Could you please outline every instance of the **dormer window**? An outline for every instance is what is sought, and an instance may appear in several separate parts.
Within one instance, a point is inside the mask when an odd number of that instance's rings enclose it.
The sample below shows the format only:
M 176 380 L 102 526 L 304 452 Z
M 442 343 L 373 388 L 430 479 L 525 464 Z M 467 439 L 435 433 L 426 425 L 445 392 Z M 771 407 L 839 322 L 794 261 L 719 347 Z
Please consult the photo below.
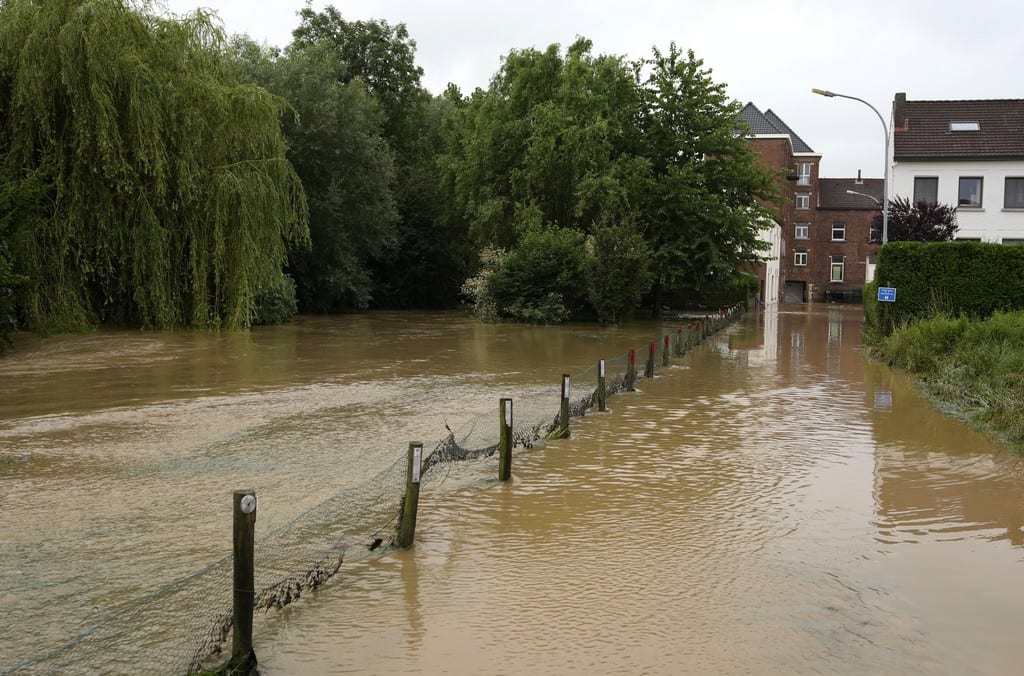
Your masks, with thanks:
M 976 132 L 980 131 L 980 122 L 976 121 L 951 121 L 949 124 L 949 130 L 952 132 Z

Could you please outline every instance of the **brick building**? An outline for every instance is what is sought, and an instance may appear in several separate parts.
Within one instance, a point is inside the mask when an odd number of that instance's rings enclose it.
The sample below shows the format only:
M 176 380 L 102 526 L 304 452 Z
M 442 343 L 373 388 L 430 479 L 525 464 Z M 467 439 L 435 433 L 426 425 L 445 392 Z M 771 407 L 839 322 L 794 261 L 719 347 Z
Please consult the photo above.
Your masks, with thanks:
M 779 294 L 783 302 L 814 302 L 832 300 L 860 301 L 862 285 L 873 277 L 875 259 L 879 245 L 869 241 L 871 220 L 879 213 L 883 192 L 883 179 L 841 178 L 819 178 L 820 156 L 776 115 L 770 110 L 763 113 L 751 103 L 747 103 L 740 116 L 750 127 L 748 139 L 766 167 L 778 173 L 781 200 L 773 205 L 782 234 L 782 243 L 779 264 Z M 765 288 L 767 276 L 766 268 L 761 270 L 762 300 L 773 295 Z

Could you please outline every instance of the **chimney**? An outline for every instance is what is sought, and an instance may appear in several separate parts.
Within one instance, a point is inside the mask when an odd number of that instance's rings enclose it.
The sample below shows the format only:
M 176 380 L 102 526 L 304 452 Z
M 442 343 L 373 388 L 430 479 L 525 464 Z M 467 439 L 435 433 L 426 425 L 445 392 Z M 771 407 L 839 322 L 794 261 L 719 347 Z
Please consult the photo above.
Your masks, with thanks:
M 906 93 L 900 92 L 895 95 L 893 106 L 893 124 L 894 130 L 907 130 L 906 107 Z
M 858 173 L 855 182 L 858 185 L 863 185 L 864 182 L 862 177 L 862 173 L 861 169 L 858 169 Z

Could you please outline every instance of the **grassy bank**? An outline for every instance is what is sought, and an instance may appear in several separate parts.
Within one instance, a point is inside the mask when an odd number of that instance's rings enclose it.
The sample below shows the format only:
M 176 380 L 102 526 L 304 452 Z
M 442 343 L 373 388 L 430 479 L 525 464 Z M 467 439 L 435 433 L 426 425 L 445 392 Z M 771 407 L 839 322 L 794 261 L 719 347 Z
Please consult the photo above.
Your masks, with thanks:
M 889 365 L 917 375 L 930 395 L 940 403 L 985 429 L 992 431 L 1010 442 L 1018 453 L 1024 453 L 1024 312 L 998 313 L 983 321 L 960 318 L 955 319 L 940 315 L 910 323 L 886 337 L 877 340 L 872 348 L 872 354 Z

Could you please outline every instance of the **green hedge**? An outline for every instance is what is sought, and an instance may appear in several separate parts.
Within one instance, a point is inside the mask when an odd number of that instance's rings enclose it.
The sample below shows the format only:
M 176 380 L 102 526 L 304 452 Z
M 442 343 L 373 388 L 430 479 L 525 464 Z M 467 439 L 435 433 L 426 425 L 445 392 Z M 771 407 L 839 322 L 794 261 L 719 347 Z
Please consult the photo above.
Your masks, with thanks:
M 891 242 L 881 249 L 874 283 L 864 287 L 864 305 L 867 322 L 885 334 L 891 333 L 894 327 L 940 312 L 952 316 L 984 318 L 998 311 L 1024 310 L 1024 247 L 975 242 Z M 878 303 L 877 286 L 896 288 L 896 303 Z

